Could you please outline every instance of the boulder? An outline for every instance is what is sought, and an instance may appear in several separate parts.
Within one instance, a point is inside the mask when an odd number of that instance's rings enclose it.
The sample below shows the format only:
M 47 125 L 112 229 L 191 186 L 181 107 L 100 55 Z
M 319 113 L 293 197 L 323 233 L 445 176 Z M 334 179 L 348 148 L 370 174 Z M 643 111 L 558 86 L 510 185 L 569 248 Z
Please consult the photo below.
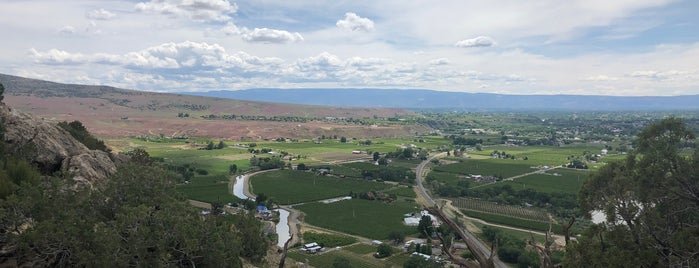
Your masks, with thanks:
M 90 150 L 80 142 L 71 136 L 69 132 L 58 126 L 58 122 L 50 119 L 36 118 L 31 115 L 9 107 L 5 105 L 0 105 L 0 118 L 4 123 L 4 140 L 7 151 L 16 156 L 27 160 L 36 165 L 43 174 L 50 175 L 58 172 L 81 183 L 91 186 L 104 180 L 116 171 L 116 166 L 109 153 L 97 150 Z

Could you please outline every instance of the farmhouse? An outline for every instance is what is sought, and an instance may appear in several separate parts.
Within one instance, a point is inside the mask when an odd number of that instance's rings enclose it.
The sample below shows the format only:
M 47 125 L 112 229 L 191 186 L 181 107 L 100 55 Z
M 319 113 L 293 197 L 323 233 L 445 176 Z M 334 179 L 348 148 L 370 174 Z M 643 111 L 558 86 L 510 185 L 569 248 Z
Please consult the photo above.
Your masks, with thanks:
M 314 254 L 319 252 L 322 251 L 322 247 L 315 242 L 310 243 L 306 244 L 300 250 L 310 254 Z

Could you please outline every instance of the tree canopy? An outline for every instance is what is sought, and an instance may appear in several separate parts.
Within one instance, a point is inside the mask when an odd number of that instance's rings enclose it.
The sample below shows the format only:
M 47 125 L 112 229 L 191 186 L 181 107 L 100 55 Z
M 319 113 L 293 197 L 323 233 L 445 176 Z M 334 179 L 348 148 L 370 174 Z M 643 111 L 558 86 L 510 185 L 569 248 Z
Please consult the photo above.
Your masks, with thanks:
M 606 222 L 592 226 L 584 231 L 582 237 L 568 248 L 566 266 L 599 267 L 691 267 L 699 263 L 699 198 L 699 153 L 696 149 L 695 135 L 680 118 L 668 118 L 652 124 L 638 134 L 637 149 L 628 155 L 624 161 L 611 163 L 603 167 L 585 183 L 579 195 L 581 209 L 586 212 L 595 211 L 603 211 L 606 215 Z

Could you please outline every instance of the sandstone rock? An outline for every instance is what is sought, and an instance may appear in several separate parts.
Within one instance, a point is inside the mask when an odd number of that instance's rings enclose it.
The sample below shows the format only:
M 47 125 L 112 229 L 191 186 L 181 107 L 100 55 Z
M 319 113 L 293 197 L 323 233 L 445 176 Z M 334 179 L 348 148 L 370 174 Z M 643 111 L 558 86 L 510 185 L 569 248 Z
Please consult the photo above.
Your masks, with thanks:
M 108 153 L 96 150 L 90 150 L 80 142 L 75 139 L 66 131 L 57 125 L 57 121 L 37 118 L 1 104 L 0 117 L 4 122 L 5 128 L 4 140 L 7 150 L 17 156 L 28 160 L 39 167 L 41 172 L 48 175 L 59 172 L 77 181 L 90 186 L 104 180 L 116 171 L 116 166 Z

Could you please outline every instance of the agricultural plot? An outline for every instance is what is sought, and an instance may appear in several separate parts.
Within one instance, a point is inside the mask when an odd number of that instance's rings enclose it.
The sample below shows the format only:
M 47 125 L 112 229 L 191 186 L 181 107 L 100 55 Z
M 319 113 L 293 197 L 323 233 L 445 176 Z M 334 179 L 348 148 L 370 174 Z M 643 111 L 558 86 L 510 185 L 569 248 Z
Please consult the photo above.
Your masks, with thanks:
M 512 181 L 504 181 L 496 184 L 483 186 L 483 188 L 505 185 L 509 185 L 514 189 L 519 190 L 530 189 L 537 192 L 552 193 L 560 193 L 577 194 L 585 181 L 586 181 L 590 173 L 586 170 L 580 170 L 557 168 L 559 169 L 550 170 L 542 174 L 533 174 L 516 179 Z
M 309 264 L 315 267 L 333 267 L 334 260 L 341 257 L 347 259 L 351 267 L 383 268 L 385 266 L 384 261 L 373 258 L 367 258 L 366 256 L 358 255 L 343 249 L 339 250 L 334 250 L 329 252 L 317 254 L 309 254 L 303 253 L 297 250 L 292 250 L 288 252 L 288 257 L 302 263 L 308 260 Z
M 281 170 L 262 173 L 251 177 L 252 191 L 257 194 L 263 193 L 277 202 L 281 204 L 293 204 L 349 195 L 350 192 L 357 193 L 387 189 L 390 185 L 382 183 L 356 179 L 330 177 L 328 176 L 321 176 L 311 172 L 288 170 Z
M 486 222 L 504 225 L 516 227 L 544 232 L 549 230 L 549 223 L 547 222 L 535 221 L 512 217 L 504 215 L 487 213 L 471 210 L 462 210 L 463 213 L 470 217 L 477 218 L 486 221 Z M 563 227 L 559 224 L 552 224 L 551 228 L 554 233 L 561 233 Z
M 471 174 L 475 175 L 492 176 L 499 176 L 506 178 L 531 172 L 536 170 L 532 168 L 532 164 L 528 161 L 522 160 L 494 159 L 486 159 L 482 160 L 467 160 L 463 162 L 438 166 L 432 168 L 437 171 L 467 175 Z
M 225 203 L 239 201 L 230 192 L 228 172 L 230 164 L 236 164 L 239 170 L 245 170 L 249 168 L 249 153 L 239 148 L 227 147 L 223 149 L 211 150 L 198 150 L 198 144 L 203 145 L 207 144 L 209 140 L 190 140 L 186 143 L 180 140 L 165 140 L 157 142 L 149 142 L 136 139 L 112 140 L 123 151 L 128 151 L 138 148 L 144 148 L 152 157 L 161 158 L 165 164 L 176 166 L 181 165 L 187 165 L 195 170 L 188 184 L 181 184 L 176 187 L 186 198 L 210 203 L 218 201 Z
M 514 218 L 519 218 L 534 221 L 544 222 L 546 223 L 549 221 L 548 214 L 544 211 L 509 205 L 502 205 L 492 202 L 485 201 L 477 199 L 465 198 L 452 198 L 451 201 L 454 206 L 463 210 L 467 210 L 481 212 L 485 213 L 502 215 Z
M 508 154 L 514 155 L 518 160 L 527 157 L 526 161 L 529 165 L 534 166 L 548 165 L 549 166 L 559 166 L 568 163 L 568 157 L 573 156 L 580 156 L 586 151 L 597 154 L 603 149 L 603 145 L 599 144 L 576 144 L 578 145 L 556 147 L 546 146 L 491 146 L 481 151 L 469 152 L 472 154 L 482 156 L 490 156 L 491 153 L 496 150 L 500 152 L 504 151 Z
M 331 234 L 324 233 L 310 232 L 303 232 L 303 239 L 306 244 L 307 243 L 315 242 L 324 247 L 333 247 L 349 245 L 357 242 L 356 238 L 348 236 Z
M 389 203 L 359 199 L 353 199 L 344 201 L 327 204 L 317 202 L 305 204 L 295 207 L 306 214 L 305 221 L 313 225 L 350 234 L 357 235 L 373 239 L 387 239 L 390 231 L 400 231 L 408 235 L 412 234 L 417 232 L 416 228 L 407 226 L 403 224 L 404 214 L 420 210 L 414 202 L 400 201 Z
M 398 196 L 406 197 L 410 198 L 414 198 L 416 197 L 416 193 L 412 187 L 399 187 L 385 191 L 384 192 L 384 193 L 389 195 L 394 194 Z

